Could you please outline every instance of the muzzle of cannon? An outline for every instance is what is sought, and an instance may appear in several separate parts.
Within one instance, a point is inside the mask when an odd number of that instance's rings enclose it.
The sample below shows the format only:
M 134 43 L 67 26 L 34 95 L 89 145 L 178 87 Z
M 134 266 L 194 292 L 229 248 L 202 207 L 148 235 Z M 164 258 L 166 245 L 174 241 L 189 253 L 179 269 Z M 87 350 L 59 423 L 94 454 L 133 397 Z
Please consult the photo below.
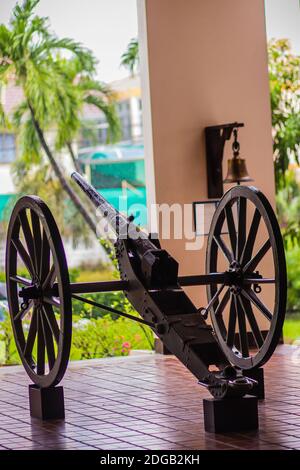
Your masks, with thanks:
M 283 244 L 277 220 L 272 208 L 265 196 L 254 187 L 238 186 L 231 188 L 220 200 L 212 221 L 207 243 L 206 272 L 195 276 L 178 276 L 178 262 L 151 237 L 134 224 L 132 218 L 128 218 L 113 208 L 79 173 L 73 173 L 72 178 L 87 196 L 115 234 L 115 249 L 120 276 L 120 281 L 81 283 L 70 283 L 65 253 L 59 231 L 49 208 L 37 196 L 25 196 L 18 200 L 12 213 L 7 235 L 6 274 L 9 308 L 16 344 L 25 369 L 35 385 L 41 388 L 53 387 L 61 381 L 67 367 L 71 345 L 72 325 L 72 298 L 90 303 L 106 311 L 125 316 L 149 326 L 165 345 L 192 373 L 214 398 L 241 398 L 248 394 L 254 394 L 258 386 L 255 372 L 270 358 L 280 338 L 284 319 L 286 302 L 286 268 Z M 101 292 L 122 291 L 139 314 L 140 318 L 116 310 L 110 306 L 88 300 L 78 294 Z M 185 292 L 183 287 L 207 285 L 207 306 L 198 309 Z M 20 273 L 20 266 L 25 267 L 28 274 L 25 278 Z M 30 321 L 29 329 L 24 326 L 24 320 Z M 259 326 L 262 319 L 266 325 L 263 329 Z M 206 321 L 210 315 L 211 323 Z

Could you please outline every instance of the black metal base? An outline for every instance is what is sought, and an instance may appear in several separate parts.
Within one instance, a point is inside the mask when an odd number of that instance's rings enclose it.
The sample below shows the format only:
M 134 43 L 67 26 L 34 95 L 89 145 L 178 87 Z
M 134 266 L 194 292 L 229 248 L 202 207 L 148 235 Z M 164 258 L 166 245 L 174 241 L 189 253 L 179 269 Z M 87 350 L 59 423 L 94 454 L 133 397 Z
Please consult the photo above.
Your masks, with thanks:
M 61 386 L 45 388 L 40 388 L 36 385 L 32 384 L 29 387 L 29 397 L 30 413 L 31 417 L 37 418 L 42 420 L 57 419 L 65 419 L 64 396 L 63 387 Z
M 216 433 L 237 432 L 254 430 L 258 429 L 258 401 L 256 397 L 248 396 L 242 398 L 218 399 L 203 399 L 204 417 L 205 432 Z
M 263 368 L 258 368 L 256 369 L 248 370 L 244 370 L 243 373 L 244 376 L 251 378 L 257 381 L 258 383 L 248 394 L 252 396 L 256 396 L 259 399 L 264 399 L 265 397 L 264 375 L 264 371 Z

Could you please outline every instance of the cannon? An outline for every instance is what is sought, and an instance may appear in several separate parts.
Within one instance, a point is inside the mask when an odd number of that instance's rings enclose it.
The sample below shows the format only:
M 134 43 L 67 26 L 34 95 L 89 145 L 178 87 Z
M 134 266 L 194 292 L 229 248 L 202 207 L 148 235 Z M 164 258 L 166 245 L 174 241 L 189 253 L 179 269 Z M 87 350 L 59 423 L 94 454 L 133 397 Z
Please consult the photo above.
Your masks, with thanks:
M 170 352 L 180 360 L 216 400 L 232 411 L 233 403 L 242 403 L 242 409 L 247 408 L 245 395 L 253 395 L 258 383 L 257 375 L 252 373 L 261 368 L 271 356 L 281 336 L 286 304 L 286 269 L 283 243 L 277 219 L 267 198 L 257 188 L 237 185 L 228 190 L 219 201 L 212 220 L 207 242 L 206 261 L 206 273 L 197 275 L 178 276 L 178 262 L 152 237 L 135 225 L 133 220 L 117 211 L 76 171 L 71 176 L 116 233 L 115 250 L 121 280 L 103 282 L 71 283 L 64 249 L 59 230 L 47 205 L 37 196 L 24 196 L 18 200 L 12 212 L 7 234 L 6 273 L 9 310 L 18 352 L 26 371 L 37 390 L 55 389 L 63 377 L 68 364 L 72 332 L 72 299 L 89 302 L 109 312 L 125 316 L 149 326 Z M 140 316 L 136 317 L 116 310 L 108 305 L 98 304 L 81 296 L 82 294 L 122 290 Z M 200 309 L 195 306 L 183 287 L 207 285 L 207 305 Z M 25 265 L 28 276 L 19 274 Z M 263 329 L 259 326 L 262 319 L 266 325 Z M 209 315 L 212 322 L 206 322 Z

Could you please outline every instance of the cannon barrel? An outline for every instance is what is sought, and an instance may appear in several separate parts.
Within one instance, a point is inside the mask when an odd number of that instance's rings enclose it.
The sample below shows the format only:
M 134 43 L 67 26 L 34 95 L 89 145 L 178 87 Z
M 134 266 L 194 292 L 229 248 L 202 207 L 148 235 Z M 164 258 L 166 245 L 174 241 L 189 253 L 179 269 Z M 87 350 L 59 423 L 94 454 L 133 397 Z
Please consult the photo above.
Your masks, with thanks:
M 110 224 L 111 227 L 116 234 L 119 235 L 122 229 L 127 228 L 129 225 L 130 221 L 109 203 L 93 186 L 88 183 L 84 177 L 77 172 L 72 172 L 71 177 L 77 184 L 82 190 L 90 200 L 97 210 L 99 210 L 102 216 L 106 218 Z
M 95 207 L 107 220 L 118 239 L 130 240 L 132 247 L 139 258 L 141 263 L 141 272 L 148 285 L 173 285 L 177 284 L 178 274 L 178 263 L 164 250 L 160 249 L 150 240 L 148 235 L 144 232 L 129 219 L 112 206 L 93 186 L 88 183 L 84 177 L 77 172 L 73 172 L 71 176 L 91 201 Z
M 147 250 L 157 248 L 149 239 L 148 235 L 144 232 L 128 218 L 122 214 L 105 199 L 93 186 L 88 183 L 84 177 L 77 172 L 73 172 L 71 176 L 72 178 L 87 196 L 95 207 L 108 222 L 110 226 L 117 236 L 119 238 L 131 238 L 139 244 L 138 240 L 143 240 L 141 247 L 143 252 Z

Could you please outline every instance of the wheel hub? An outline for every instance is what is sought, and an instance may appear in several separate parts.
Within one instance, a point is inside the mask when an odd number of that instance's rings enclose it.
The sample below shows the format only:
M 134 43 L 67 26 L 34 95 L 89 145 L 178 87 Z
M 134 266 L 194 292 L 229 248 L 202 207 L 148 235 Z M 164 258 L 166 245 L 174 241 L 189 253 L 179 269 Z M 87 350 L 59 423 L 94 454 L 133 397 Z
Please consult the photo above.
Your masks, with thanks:
M 228 276 L 228 284 L 230 288 L 230 292 L 234 295 L 239 295 L 241 291 L 242 288 L 241 288 L 243 280 L 243 272 L 242 267 L 238 261 L 237 260 L 233 260 L 230 264 L 227 272 Z
M 39 281 L 35 281 L 35 282 L 32 286 L 28 287 L 22 288 L 19 293 L 19 297 L 23 298 L 24 302 L 27 302 L 31 300 L 41 300 L 43 296 L 43 292 L 42 287 Z
M 231 262 L 229 266 L 229 272 L 234 272 L 238 274 L 241 274 L 242 272 L 242 267 L 238 261 L 235 260 Z

